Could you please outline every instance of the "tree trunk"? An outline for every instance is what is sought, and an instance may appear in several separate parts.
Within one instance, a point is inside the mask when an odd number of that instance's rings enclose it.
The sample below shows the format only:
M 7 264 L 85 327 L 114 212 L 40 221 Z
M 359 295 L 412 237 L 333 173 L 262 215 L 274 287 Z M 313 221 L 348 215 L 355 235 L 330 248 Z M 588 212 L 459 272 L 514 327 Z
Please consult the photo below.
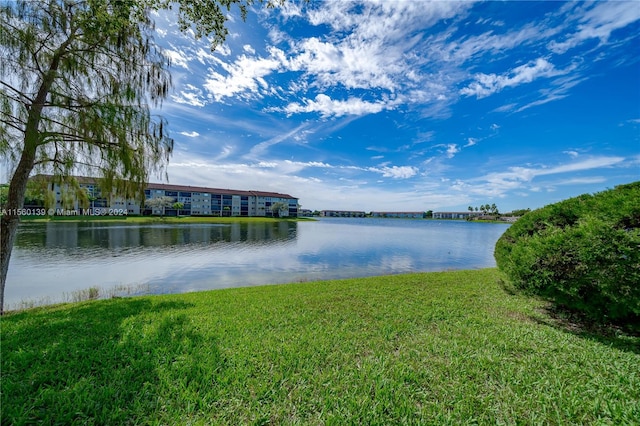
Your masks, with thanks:
M 20 221 L 19 212 L 24 206 L 24 200 L 28 179 L 30 174 L 33 169 L 35 158 L 35 148 L 33 149 L 25 149 L 10 183 L 7 203 L 5 208 L 6 212 L 2 216 L 0 223 L 0 315 L 4 314 L 4 295 L 6 279 L 12 250 L 18 226 Z
M 8 214 L 2 216 L 0 227 L 0 315 L 4 314 L 4 293 L 9 263 L 14 242 L 20 220 L 18 213 L 24 207 L 24 198 L 29 177 L 35 165 L 36 151 L 40 141 L 39 127 L 43 108 L 49 92 L 56 77 L 61 58 L 74 38 L 74 33 L 61 44 L 52 57 L 49 69 L 44 75 L 36 96 L 31 104 L 26 106 L 29 111 L 24 133 L 24 144 L 20 160 L 11 180 L 6 208 Z

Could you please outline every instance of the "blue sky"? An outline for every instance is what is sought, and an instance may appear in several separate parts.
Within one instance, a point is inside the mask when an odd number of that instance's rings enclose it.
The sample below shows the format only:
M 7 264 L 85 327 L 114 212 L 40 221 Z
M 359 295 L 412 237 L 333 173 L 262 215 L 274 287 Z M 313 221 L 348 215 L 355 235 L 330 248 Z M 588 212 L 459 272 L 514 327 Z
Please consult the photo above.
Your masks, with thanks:
M 338 1 L 288 2 L 274 9 L 254 8 L 245 23 L 236 17 L 229 22 L 230 37 L 212 53 L 209 42 L 179 32 L 171 15 L 156 15 L 157 41 L 172 59 L 173 91 L 159 111 L 168 121 L 176 149 L 168 167 L 169 183 L 287 193 L 299 198 L 303 208 L 384 211 L 466 210 L 468 206 L 495 203 L 502 211 L 539 207 L 586 192 L 595 192 L 640 179 L 640 5 L 636 2 L 512 2 Z

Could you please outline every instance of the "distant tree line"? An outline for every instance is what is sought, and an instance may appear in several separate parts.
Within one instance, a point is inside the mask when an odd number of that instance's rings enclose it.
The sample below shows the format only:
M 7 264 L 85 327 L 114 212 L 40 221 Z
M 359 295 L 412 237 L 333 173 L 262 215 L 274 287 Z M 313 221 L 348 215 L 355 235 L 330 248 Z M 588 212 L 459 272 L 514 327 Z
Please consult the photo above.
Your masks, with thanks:
M 468 209 L 471 212 L 481 212 L 484 214 L 488 214 L 497 215 L 499 214 L 499 210 L 495 203 L 490 205 L 488 204 L 484 204 L 478 207 L 469 206 Z

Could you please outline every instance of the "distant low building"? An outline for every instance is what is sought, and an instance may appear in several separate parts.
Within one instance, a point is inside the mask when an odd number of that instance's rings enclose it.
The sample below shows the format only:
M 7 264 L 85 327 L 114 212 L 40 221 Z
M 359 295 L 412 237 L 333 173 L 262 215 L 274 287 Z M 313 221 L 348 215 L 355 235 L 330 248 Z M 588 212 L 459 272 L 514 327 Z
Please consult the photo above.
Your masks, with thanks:
M 386 218 L 426 218 L 426 212 L 371 212 L 371 217 Z
M 363 211 L 353 211 L 333 210 L 323 210 L 320 212 L 320 216 L 327 217 L 365 217 L 366 213 Z
M 501 216 L 499 219 L 505 222 L 513 223 L 520 219 L 520 216 Z
M 467 211 L 465 212 L 433 212 L 432 219 L 467 219 L 473 217 L 481 216 L 484 214 L 481 212 L 475 212 Z

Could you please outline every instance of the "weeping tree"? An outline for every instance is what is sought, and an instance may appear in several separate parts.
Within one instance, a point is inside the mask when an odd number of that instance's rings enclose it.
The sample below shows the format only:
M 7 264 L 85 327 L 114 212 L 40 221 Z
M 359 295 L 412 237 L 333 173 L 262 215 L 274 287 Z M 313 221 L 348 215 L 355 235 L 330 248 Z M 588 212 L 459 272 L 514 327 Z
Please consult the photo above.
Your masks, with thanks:
M 145 206 L 153 210 L 160 210 L 162 216 L 164 216 L 166 208 L 171 207 L 174 203 L 174 198 L 167 196 L 161 196 L 159 197 L 150 198 L 145 201 Z
M 168 58 L 164 56 L 153 40 L 154 24 L 150 17 L 151 10 L 175 7 L 181 29 L 185 30 L 193 26 L 197 37 L 209 36 L 213 47 L 227 36 L 225 24 L 234 5 L 244 19 L 252 0 L 179 0 L 175 3 L 165 0 L 17 0 L 0 3 L 0 155 L 9 165 L 9 186 L 0 226 L 0 315 L 3 310 L 6 275 L 19 220 L 18 211 L 22 208 L 29 177 L 38 172 L 50 174 L 53 180 L 64 187 L 77 188 L 73 175 L 84 174 L 99 178 L 103 193 L 131 197 L 140 196 L 150 174 L 162 175 L 172 150 L 173 140 L 166 134 L 166 121 L 151 114 L 151 108 L 159 106 L 168 93 L 171 83 Z

